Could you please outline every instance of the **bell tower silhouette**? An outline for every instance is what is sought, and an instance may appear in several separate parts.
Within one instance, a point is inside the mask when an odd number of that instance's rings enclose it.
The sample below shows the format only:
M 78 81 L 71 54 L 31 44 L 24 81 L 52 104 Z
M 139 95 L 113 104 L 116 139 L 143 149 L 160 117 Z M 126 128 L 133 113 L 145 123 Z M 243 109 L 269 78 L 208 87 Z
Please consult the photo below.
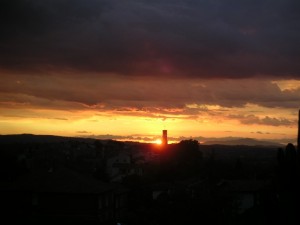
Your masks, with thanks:
M 167 130 L 163 130 L 162 133 L 162 143 L 165 147 L 168 143 Z

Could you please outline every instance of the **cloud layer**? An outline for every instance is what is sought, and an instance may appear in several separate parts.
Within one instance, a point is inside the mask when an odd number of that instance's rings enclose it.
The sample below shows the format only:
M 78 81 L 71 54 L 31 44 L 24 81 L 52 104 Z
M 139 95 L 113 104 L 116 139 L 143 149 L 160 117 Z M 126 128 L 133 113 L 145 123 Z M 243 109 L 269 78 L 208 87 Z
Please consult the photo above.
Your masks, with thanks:
M 44 76 L 22 75 L 3 75 L 0 85 L 0 108 L 13 109 L 38 109 L 72 111 L 74 112 L 91 111 L 100 116 L 107 113 L 111 113 L 115 116 L 135 116 L 157 118 L 164 120 L 177 118 L 199 120 L 208 115 L 214 117 L 221 117 L 231 120 L 237 120 L 246 125 L 251 124 L 274 126 L 291 126 L 297 123 L 288 115 L 283 115 L 283 112 L 276 116 L 276 112 L 280 110 L 297 112 L 300 100 L 300 88 L 296 87 L 289 89 L 281 89 L 276 82 L 265 79 L 223 79 L 219 80 L 203 79 L 162 79 L 138 78 L 124 79 L 118 76 L 100 77 L 84 77 L 76 76 L 72 79 L 67 76 Z M 249 110 L 249 104 L 251 110 L 259 107 L 268 109 L 272 112 L 262 114 Z M 236 109 L 242 109 L 236 113 Z M 61 116 L 56 118 L 65 118 Z
M 82 135 L 113 134 L 112 138 L 123 138 L 130 137 L 131 133 L 141 134 L 147 131 L 152 134 L 168 125 L 179 136 L 190 135 L 197 136 L 209 132 L 213 135 L 242 135 L 281 137 L 287 134 L 291 138 L 295 133 L 296 121 L 300 98 L 300 2 L 296 0 L 154 0 L 88 0 L 1 0 L 0 5 L 0 125 L 0 133 L 15 132 L 25 132 L 48 133 Z
M 0 48 L 0 67 L 4 70 L 41 74 L 51 70 L 58 71 L 71 69 L 83 73 L 92 72 L 98 76 L 103 76 L 108 73 L 131 76 L 216 78 L 217 77 L 235 78 L 259 76 L 268 76 L 280 78 L 300 78 L 300 28 L 300 5 L 298 0 L 269 0 L 261 1 L 257 0 L 247 1 L 231 0 L 201 1 L 191 0 L 187 1 L 175 0 L 154 1 L 138 0 L 119 1 L 115 0 L 47 0 L 43 1 L 27 0 L 3 0 L 0 4 L 0 23 L 1 27 Z
M 218 105 L 224 107 L 243 107 L 247 104 L 253 104 L 265 107 L 274 108 L 278 107 L 285 108 L 295 108 L 299 107 L 300 97 L 300 86 L 293 89 L 282 89 L 275 83 L 269 80 L 241 79 L 236 80 L 230 79 L 213 80 L 201 79 L 177 79 L 173 80 L 167 79 L 125 79 L 117 76 L 85 78 L 86 77 L 74 77 L 71 79 L 68 77 L 46 76 L 2 75 L 2 83 L 0 83 L 1 101 L 6 102 L 25 103 L 45 107 L 53 105 L 60 108 L 59 101 L 74 103 L 74 110 L 79 107 L 96 108 L 106 110 L 128 110 L 132 109 L 139 110 L 150 108 L 154 111 L 165 110 L 171 114 L 172 112 L 177 113 L 176 109 L 184 109 L 189 110 L 191 114 L 202 105 Z M 44 99 L 43 103 L 37 98 Z M 66 108 L 72 108 L 69 104 Z

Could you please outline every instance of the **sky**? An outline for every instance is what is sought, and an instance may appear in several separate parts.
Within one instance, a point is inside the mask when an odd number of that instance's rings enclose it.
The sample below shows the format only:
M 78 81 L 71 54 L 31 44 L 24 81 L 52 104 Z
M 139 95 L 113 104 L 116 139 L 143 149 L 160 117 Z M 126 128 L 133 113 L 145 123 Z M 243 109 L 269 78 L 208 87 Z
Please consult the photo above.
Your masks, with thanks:
M 193 137 L 243 137 L 287 141 L 295 141 L 297 134 L 298 111 L 300 107 L 300 0 L 141 0 L 0 0 L 0 134 L 18 134 L 22 133 L 45 134 L 68 136 L 86 136 L 124 140 L 152 141 L 161 136 L 161 130 L 167 129 L 171 140 L 178 140 Z

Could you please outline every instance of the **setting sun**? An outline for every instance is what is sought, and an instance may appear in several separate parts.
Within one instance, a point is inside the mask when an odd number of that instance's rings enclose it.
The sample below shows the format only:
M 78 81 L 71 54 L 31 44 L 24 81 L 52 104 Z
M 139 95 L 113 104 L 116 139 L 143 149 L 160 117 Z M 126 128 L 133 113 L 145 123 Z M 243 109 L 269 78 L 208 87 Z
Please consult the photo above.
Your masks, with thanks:
M 162 144 L 162 140 L 161 139 L 157 139 L 157 141 L 156 139 L 154 143 L 158 145 L 161 145 Z

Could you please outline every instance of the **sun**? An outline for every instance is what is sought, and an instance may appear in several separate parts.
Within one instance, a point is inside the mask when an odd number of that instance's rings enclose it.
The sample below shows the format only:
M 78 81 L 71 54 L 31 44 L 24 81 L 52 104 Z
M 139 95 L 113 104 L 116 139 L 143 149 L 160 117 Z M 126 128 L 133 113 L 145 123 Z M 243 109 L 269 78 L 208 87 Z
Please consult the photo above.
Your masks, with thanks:
M 156 139 L 154 143 L 158 145 L 161 145 L 162 144 L 162 140 L 161 139 L 157 139 L 157 141 Z

